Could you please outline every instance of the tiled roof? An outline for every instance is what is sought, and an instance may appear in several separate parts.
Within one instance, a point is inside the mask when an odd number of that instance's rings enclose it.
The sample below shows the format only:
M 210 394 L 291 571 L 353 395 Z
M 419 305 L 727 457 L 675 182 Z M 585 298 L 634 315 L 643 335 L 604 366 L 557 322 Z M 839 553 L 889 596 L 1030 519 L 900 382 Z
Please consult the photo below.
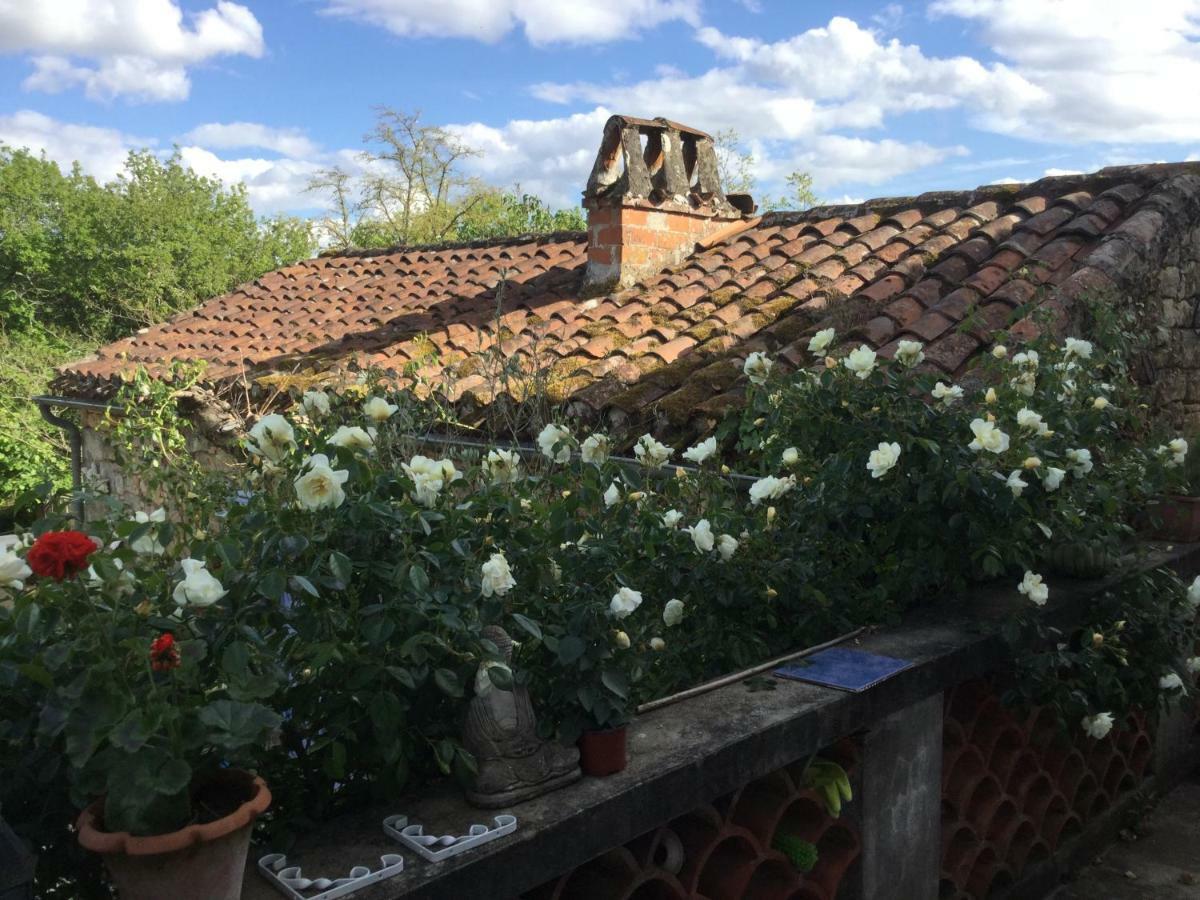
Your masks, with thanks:
M 137 362 L 159 372 L 168 361 L 205 359 L 214 381 L 309 365 L 376 365 L 398 372 L 417 370 L 465 408 L 487 406 L 491 385 L 470 359 L 490 348 L 548 372 L 548 389 L 574 413 L 614 428 L 704 431 L 741 396 L 740 362 L 750 351 L 765 350 L 793 366 L 808 362 L 804 348 L 811 332 L 832 322 L 846 339 L 867 342 L 887 356 L 901 338 L 925 341 L 927 363 L 952 376 L 1002 328 L 1011 327 L 1017 337 L 1034 333 L 1031 313 L 1042 306 L 1062 314 L 1079 293 L 1121 287 L 1162 248 L 1164 235 L 1185 219 L 1196 223 L 1200 196 L 1200 164 L 1164 164 L 1105 169 L 1092 175 L 1050 177 L 1028 185 L 1009 185 L 764 215 L 633 288 L 598 297 L 580 297 L 587 243 L 583 234 L 561 234 L 446 247 L 354 252 L 311 260 L 273 272 L 184 314 L 99 350 L 97 355 L 62 369 L 55 386 L 67 395 L 105 395 L 116 376 Z

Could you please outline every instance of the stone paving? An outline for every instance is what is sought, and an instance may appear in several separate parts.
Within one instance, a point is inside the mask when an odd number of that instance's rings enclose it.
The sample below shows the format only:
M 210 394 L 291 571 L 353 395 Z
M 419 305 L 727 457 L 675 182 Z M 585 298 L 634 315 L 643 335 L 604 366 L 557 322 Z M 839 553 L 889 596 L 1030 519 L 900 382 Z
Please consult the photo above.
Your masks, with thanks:
M 1070 883 L 1056 890 L 1048 900 L 1200 900 L 1200 771 L 1196 771 L 1166 796 L 1132 831 L 1138 835 L 1135 840 L 1121 839 L 1107 848 Z M 1129 838 L 1133 833 L 1123 832 Z

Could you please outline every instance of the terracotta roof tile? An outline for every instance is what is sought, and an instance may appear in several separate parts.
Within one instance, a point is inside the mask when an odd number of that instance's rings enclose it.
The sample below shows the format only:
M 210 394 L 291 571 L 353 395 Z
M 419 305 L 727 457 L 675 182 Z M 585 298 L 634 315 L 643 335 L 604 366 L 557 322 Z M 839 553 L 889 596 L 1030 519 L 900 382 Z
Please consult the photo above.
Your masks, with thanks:
M 193 310 L 100 349 L 94 356 L 63 369 L 55 388 L 75 396 L 108 396 L 120 374 L 139 363 L 160 374 L 170 360 L 207 359 L 209 379 L 220 384 L 299 364 L 335 370 L 371 360 L 403 378 L 403 367 L 417 360 L 430 378 L 498 342 L 500 351 L 528 361 L 534 345 L 573 374 L 570 408 L 597 411 L 620 399 L 627 428 L 653 419 L 658 400 L 687 395 L 695 415 L 672 406 L 671 421 L 709 420 L 740 397 L 740 360 L 754 347 L 777 353 L 791 365 L 808 364 L 807 335 L 836 319 L 838 305 L 863 301 L 871 311 L 857 331 L 877 348 L 892 348 L 901 337 L 922 339 L 930 366 L 952 375 L 1016 317 L 1015 336 L 1033 334 L 1035 307 L 1063 316 L 1071 299 L 1118 284 L 1154 253 L 1182 206 L 1167 188 L 1173 178 L 1200 173 L 1195 163 L 1108 169 L 1093 175 L 1046 179 L 1033 185 L 933 194 L 797 213 L 769 213 L 741 232 L 628 290 L 582 300 L 586 235 L 560 234 L 448 246 L 350 252 L 320 257 L 269 273 Z M 477 374 L 455 380 L 454 392 L 478 405 L 490 403 L 492 387 Z

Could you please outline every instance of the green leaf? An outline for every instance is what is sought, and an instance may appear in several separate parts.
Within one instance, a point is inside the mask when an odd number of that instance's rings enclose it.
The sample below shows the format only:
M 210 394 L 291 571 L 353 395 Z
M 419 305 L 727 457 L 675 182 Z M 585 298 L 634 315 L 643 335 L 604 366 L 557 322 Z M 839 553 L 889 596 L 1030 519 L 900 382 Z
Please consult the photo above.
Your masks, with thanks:
M 308 578 L 300 575 L 292 575 L 290 581 L 307 593 L 314 597 L 320 597 L 319 593 L 317 589 Z
M 113 745 L 127 753 L 134 753 L 145 745 L 149 736 L 141 711 L 134 711 L 121 722 L 109 735 L 109 740 Z
M 416 683 L 410 671 L 402 667 L 396 666 L 388 666 L 386 670 L 392 677 L 409 691 L 416 691 Z
M 216 745 L 233 750 L 264 741 L 268 733 L 279 726 L 282 720 L 279 715 L 261 704 L 240 702 L 223 699 L 212 702 L 200 709 L 198 716 L 199 722 L 209 729 L 208 738 Z
M 272 570 L 260 579 L 257 588 L 258 592 L 267 599 L 273 601 L 279 601 L 286 590 L 286 575 L 278 570 Z
M 505 665 L 490 666 L 486 669 L 489 679 L 494 686 L 505 691 L 511 691 L 513 688 L 513 675 L 511 670 Z
M 543 636 L 540 626 L 533 620 L 519 613 L 512 613 L 514 620 L 528 633 L 534 638 L 540 640 Z
M 628 699 L 629 683 L 628 678 L 622 671 L 607 669 L 601 673 L 601 680 L 605 687 L 609 689 L 612 693 L 623 699 Z
M 425 597 L 428 593 L 430 585 L 430 580 L 423 567 L 417 564 L 413 564 L 410 568 L 408 573 L 410 582 L 417 594 Z
M 349 557 L 342 553 L 335 551 L 330 553 L 329 560 L 329 564 L 330 570 L 334 578 L 339 584 L 339 588 L 344 588 L 352 582 L 353 572 L 353 567 Z
M 586 647 L 583 641 L 578 637 L 574 635 L 568 635 L 559 640 L 557 651 L 560 662 L 567 665 L 571 664 L 581 658 L 585 651 Z
M 46 688 L 53 688 L 54 682 L 49 672 L 42 665 L 35 663 L 22 663 L 15 666 L 18 672 Z
M 438 687 L 447 695 L 456 698 L 464 696 L 463 688 L 456 674 L 451 670 L 444 668 L 437 668 L 434 673 L 434 680 Z

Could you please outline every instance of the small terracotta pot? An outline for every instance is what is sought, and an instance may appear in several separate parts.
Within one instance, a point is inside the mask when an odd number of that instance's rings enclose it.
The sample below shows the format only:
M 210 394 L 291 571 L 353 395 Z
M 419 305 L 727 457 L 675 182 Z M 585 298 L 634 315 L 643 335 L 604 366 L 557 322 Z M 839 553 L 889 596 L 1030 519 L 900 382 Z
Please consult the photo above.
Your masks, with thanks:
M 1200 497 L 1177 495 L 1169 495 L 1149 505 L 1147 516 L 1151 523 L 1153 536 L 1157 539 L 1177 543 L 1194 543 L 1200 541 Z
M 211 822 L 191 825 L 169 834 L 140 837 L 124 832 L 108 832 L 101 829 L 103 801 L 97 800 L 81 813 L 77 822 L 79 842 L 84 848 L 102 855 L 122 900 L 236 900 L 240 899 L 251 830 L 255 819 L 270 806 L 271 794 L 262 778 L 238 770 L 228 770 L 213 776 L 213 780 L 243 791 L 247 799 L 229 815 Z
M 622 725 L 610 729 L 584 731 L 579 739 L 580 765 L 584 774 L 594 776 L 607 776 L 619 772 L 627 766 L 627 727 Z

